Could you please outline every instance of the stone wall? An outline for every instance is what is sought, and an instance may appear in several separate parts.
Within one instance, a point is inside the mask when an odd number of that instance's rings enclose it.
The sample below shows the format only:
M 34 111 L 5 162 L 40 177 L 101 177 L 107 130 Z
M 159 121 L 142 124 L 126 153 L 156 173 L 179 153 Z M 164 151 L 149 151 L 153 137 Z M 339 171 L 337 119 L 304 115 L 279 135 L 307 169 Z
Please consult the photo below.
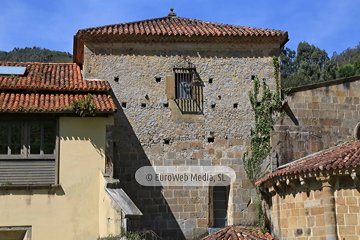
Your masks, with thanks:
M 360 214 L 358 210 L 358 205 L 360 198 L 359 186 L 356 186 L 350 176 L 341 176 L 331 178 L 330 184 L 326 179 L 307 179 L 308 189 L 292 180 L 294 184 L 286 185 L 286 183 L 281 183 L 274 187 L 271 187 L 273 195 L 271 199 L 272 205 L 270 212 L 273 233 L 276 239 L 281 239 L 286 240 L 295 239 L 299 240 L 304 239 L 314 240 L 323 239 L 360 239 Z
M 330 147 L 354 138 L 360 116 L 359 112 L 360 108 L 359 102 L 360 76 L 336 80 L 292 89 L 291 94 L 286 98 L 287 102 L 284 107 L 287 113 L 286 117 L 278 122 L 272 134 L 272 146 L 275 151 L 273 163 L 278 166 Z
M 244 171 L 242 160 L 243 153 L 249 150 L 249 136 L 250 128 L 253 124 L 253 115 L 248 98 L 248 91 L 252 89 L 252 75 L 257 75 L 260 79 L 265 78 L 270 86 L 274 85 L 272 54 L 278 53 L 278 46 L 262 44 L 255 45 L 203 44 L 153 44 L 116 43 L 112 44 L 85 44 L 83 73 L 85 79 L 101 79 L 108 80 L 116 97 L 119 110 L 115 115 L 114 136 L 114 154 L 112 159 L 114 166 L 114 177 L 120 178 L 122 186 L 144 215 L 142 220 L 144 228 L 153 230 L 158 234 L 168 239 L 195 238 L 206 233 L 212 222 L 210 192 L 208 187 L 142 187 L 134 179 L 135 171 L 142 166 L 176 166 L 185 165 L 195 166 L 228 165 L 236 171 L 237 178 L 230 188 L 228 211 L 228 224 L 254 225 L 257 221 L 256 212 L 256 194 Z M 166 94 L 165 77 L 172 74 L 173 66 L 183 61 L 183 56 L 196 65 L 196 69 L 205 85 L 203 89 L 204 107 L 202 114 L 184 116 L 173 121 L 172 117 L 176 110 Z
M 355 240 L 360 239 L 360 215 L 359 211 L 360 197 L 360 193 L 358 188 L 351 188 L 349 189 L 341 189 L 336 192 L 336 204 L 337 230 L 339 235 L 339 239 L 346 239 Z

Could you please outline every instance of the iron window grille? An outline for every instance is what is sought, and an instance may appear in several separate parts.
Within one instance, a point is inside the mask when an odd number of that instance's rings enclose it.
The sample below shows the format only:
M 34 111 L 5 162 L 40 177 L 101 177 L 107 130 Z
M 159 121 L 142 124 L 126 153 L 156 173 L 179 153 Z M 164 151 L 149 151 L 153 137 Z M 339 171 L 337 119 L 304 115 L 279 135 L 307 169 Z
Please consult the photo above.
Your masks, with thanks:
M 175 102 L 179 108 L 182 113 L 188 113 L 190 114 L 195 113 L 195 114 L 203 112 L 203 88 L 204 84 L 196 70 L 195 65 L 189 62 L 185 62 L 181 64 L 174 66 L 173 70 L 175 75 Z

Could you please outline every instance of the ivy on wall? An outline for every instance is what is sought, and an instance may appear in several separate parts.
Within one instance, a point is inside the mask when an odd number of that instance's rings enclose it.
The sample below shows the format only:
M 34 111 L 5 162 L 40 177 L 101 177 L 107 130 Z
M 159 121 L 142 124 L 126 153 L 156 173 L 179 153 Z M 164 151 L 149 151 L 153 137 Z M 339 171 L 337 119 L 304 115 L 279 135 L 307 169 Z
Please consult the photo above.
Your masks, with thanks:
M 245 153 L 243 158 L 244 166 L 246 172 L 249 180 L 254 184 L 268 173 L 271 161 L 267 166 L 263 166 L 264 160 L 270 157 L 272 148 L 271 150 L 270 134 L 277 118 L 282 115 L 282 103 L 284 98 L 281 92 L 279 80 L 279 64 L 278 57 L 273 57 L 275 85 L 275 91 L 272 93 L 264 78 L 261 82 L 256 75 L 253 79 L 253 90 L 249 92 L 249 98 L 251 106 L 254 112 L 255 123 L 254 127 L 250 129 L 250 139 L 251 155 L 247 152 Z M 258 205 L 258 225 L 264 228 L 264 216 L 262 210 L 261 203 L 259 200 Z M 260 200 L 260 188 L 256 187 L 257 193 Z

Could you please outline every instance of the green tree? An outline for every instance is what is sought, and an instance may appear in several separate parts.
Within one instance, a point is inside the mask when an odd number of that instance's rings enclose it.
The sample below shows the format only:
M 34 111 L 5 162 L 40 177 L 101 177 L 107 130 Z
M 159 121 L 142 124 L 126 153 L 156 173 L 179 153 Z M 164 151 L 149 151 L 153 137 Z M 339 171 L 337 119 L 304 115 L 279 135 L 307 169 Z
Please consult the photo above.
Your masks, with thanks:
M 295 71 L 295 65 L 294 61 L 296 54 L 296 52 L 288 48 L 286 48 L 281 51 L 281 76 L 283 81 L 285 81 L 293 75 Z
M 336 53 L 338 52 L 334 52 L 331 58 L 332 61 L 340 68 L 347 64 L 352 64 L 356 61 L 360 59 L 360 42 L 358 45 L 353 48 L 348 48 L 339 54 Z
M 282 87 L 284 88 L 293 87 L 315 83 L 330 80 L 336 78 L 336 68 L 334 63 L 330 59 L 326 51 L 319 48 L 306 42 L 300 42 L 297 49 L 297 53 L 295 56 L 294 51 L 287 48 L 281 55 L 281 67 Z
M 360 75 L 360 59 L 351 64 L 351 63 L 343 65 L 343 66 L 338 68 L 337 73 L 339 78 L 344 78 L 353 76 L 358 75 Z

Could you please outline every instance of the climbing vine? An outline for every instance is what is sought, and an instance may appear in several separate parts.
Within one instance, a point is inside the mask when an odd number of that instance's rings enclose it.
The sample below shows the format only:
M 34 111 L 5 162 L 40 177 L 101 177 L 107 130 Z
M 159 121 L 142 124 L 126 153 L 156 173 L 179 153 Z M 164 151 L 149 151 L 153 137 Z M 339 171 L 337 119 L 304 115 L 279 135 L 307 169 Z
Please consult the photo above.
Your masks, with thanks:
M 89 116 L 95 116 L 96 106 L 93 102 L 93 96 L 90 94 L 89 94 L 83 99 L 74 101 L 71 105 L 72 110 L 73 110 L 82 117 Z
M 280 89 L 279 76 L 279 62 L 277 57 L 273 57 L 275 85 L 275 91 L 272 93 L 264 78 L 261 82 L 256 75 L 253 80 L 253 90 L 249 92 L 249 98 L 251 106 L 254 112 L 255 123 L 254 127 L 250 129 L 250 139 L 251 155 L 247 152 L 245 153 L 243 158 L 245 171 L 246 171 L 248 178 L 253 184 L 264 176 L 269 170 L 270 162 L 267 166 L 263 166 L 264 160 L 270 156 L 271 152 L 270 134 L 272 130 L 277 117 L 281 116 L 282 110 L 282 103 L 284 99 Z M 258 211 L 258 221 L 259 226 L 264 227 L 264 221 L 265 219 L 262 210 L 261 202 L 259 201 L 257 205 Z M 260 188 L 256 187 L 257 193 L 260 199 Z

